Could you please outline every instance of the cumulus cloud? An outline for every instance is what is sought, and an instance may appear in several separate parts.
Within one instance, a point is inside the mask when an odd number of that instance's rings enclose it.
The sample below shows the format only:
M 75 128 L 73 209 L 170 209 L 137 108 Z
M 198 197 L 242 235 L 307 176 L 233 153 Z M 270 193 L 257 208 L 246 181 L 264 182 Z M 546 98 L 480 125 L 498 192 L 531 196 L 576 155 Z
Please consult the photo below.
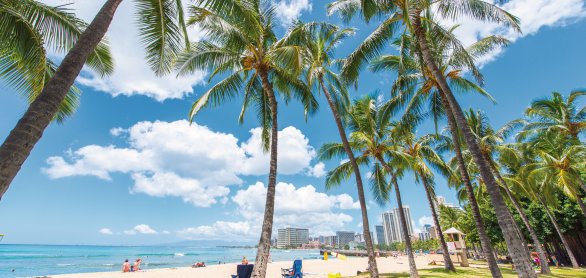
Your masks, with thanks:
M 264 175 L 268 173 L 269 156 L 262 151 L 260 129 L 251 129 L 251 137 L 240 145 L 235 135 L 213 131 L 207 127 L 181 120 L 173 122 L 140 122 L 127 129 L 115 128 L 109 132 L 116 137 L 124 134 L 128 144 L 128 147 L 90 145 L 66 152 L 65 156 L 54 156 L 47 159 L 48 166 L 42 169 L 52 179 L 74 176 L 93 176 L 105 180 L 112 180 L 112 173 L 128 174 L 134 182 L 130 192 L 159 197 L 169 196 L 182 198 L 184 201 L 200 207 L 208 207 L 220 201 L 225 204 L 230 191 L 228 186 L 241 184 L 241 175 Z M 279 132 L 279 174 L 294 174 L 311 172 L 315 176 L 323 175 L 323 165 L 312 166 L 311 162 L 316 156 L 315 151 L 301 131 L 293 127 L 288 127 Z
M 299 18 L 302 13 L 306 11 L 312 11 L 312 5 L 310 0 L 281 0 L 279 1 L 275 1 L 276 9 L 276 13 L 281 22 L 285 25 L 287 25 Z
M 144 49 L 138 36 L 138 28 L 135 23 L 136 17 L 134 11 L 135 1 L 123 1 L 117 11 L 107 34 L 110 42 L 112 54 L 115 62 L 115 71 L 113 75 L 103 79 L 95 75 L 90 70 L 85 70 L 77 80 L 79 83 L 110 94 L 114 96 L 123 95 L 129 96 L 134 95 L 144 95 L 160 101 L 181 98 L 191 93 L 194 85 L 203 84 L 205 73 L 198 73 L 177 79 L 174 73 L 164 77 L 157 77 L 150 69 L 146 62 Z M 77 16 L 89 23 L 101 7 L 104 1 L 45 0 L 47 4 L 53 5 L 72 4 L 68 7 L 73 9 Z M 203 36 L 202 32 L 193 28 L 189 28 L 190 40 L 198 40 Z M 184 1 L 184 5 L 188 5 L 191 1 Z
M 158 232 L 150 227 L 149 225 L 144 224 L 140 224 L 138 225 L 137 225 L 133 228 L 132 229 L 123 231 L 123 233 L 127 235 L 144 234 L 152 235 L 153 234 L 158 234 Z
M 107 228 L 103 228 L 99 230 L 99 233 L 105 235 L 113 235 L 113 231 L 112 233 L 111 229 Z
M 289 183 L 279 182 L 276 187 L 274 224 L 274 231 L 294 224 L 301 227 L 309 228 L 311 232 L 320 234 L 331 233 L 343 227 L 353 220 L 351 216 L 340 211 L 359 208 L 358 203 L 353 201 L 352 197 L 346 194 L 334 195 L 318 192 L 314 186 L 310 185 L 299 187 Z M 245 189 L 240 190 L 231 198 L 237 207 L 237 214 L 243 221 L 234 222 L 218 221 L 211 225 L 206 225 L 188 228 L 178 231 L 179 235 L 188 238 L 200 236 L 219 238 L 230 237 L 241 237 L 252 238 L 258 235 L 260 231 L 263 217 L 267 187 L 261 182 L 257 182 Z
M 318 178 L 325 176 L 326 173 L 325 168 L 325 164 L 321 162 L 316 163 L 314 166 L 309 168 L 307 174 L 308 176 L 312 176 Z
M 481 38 L 490 35 L 500 35 L 505 37 L 513 42 L 520 38 L 537 33 L 541 29 L 545 27 L 562 26 L 583 18 L 586 14 L 585 4 L 583 0 L 511 0 L 502 5 L 505 10 L 520 18 L 522 33 L 517 33 L 507 28 L 503 28 L 495 24 L 483 22 L 475 21 L 465 18 L 459 28 L 455 31 L 458 37 L 465 45 L 469 45 Z M 484 57 L 478 62 L 485 64 L 497 58 L 503 49 L 498 49 Z M 447 26 L 455 23 L 446 21 Z
M 427 224 L 434 226 L 432 225 L 434 225 L 433 220 L 434 219 L 430 216 L 423 216 L 418 219 L 419 226 L 423 226 Z

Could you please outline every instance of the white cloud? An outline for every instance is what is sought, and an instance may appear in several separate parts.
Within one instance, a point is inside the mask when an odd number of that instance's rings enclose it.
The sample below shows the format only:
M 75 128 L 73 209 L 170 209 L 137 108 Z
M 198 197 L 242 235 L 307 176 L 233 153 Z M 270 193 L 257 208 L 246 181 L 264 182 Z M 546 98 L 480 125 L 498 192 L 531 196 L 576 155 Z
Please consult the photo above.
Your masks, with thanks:
M 470 45 L 480 38 L 495 34 L 504 36 L 513 42 L 520 38 L 537 33 L 542 27 L 562 26 L 583 18 L 586 14 L 586 9 L 583 0 L 510 0 L 502 6 L 505 10 L 520 18 L 522 33 L 516 33 L 509 29 L 503 28 L 495 24 L 470 20 L 466 19 L 455 32 L 460 40 L 466 45 Z M 479 60 L 480 64 L 485 64 L 497 58 L 503 49 L 499 49 Z M 454 23 L 447 23 L 448 26 Z
M 310 167 L 307 172 L 308 176 L 312 176 L 318 178 L 325 176 L 326 173 L 325 168 L 325 164 L 321 162 L 318 162 L 318 163 L 313 166 L 315 167 Z
M 423 226 L 427 224 L 434 226 L 433 219 L 431 216 L 423 216 L 418 219 L 419 226 Z
M 330 234 L 342 228 L 353 220 L 351 216 L 340 211 L 359 207 L 348 194 L 334 195 L 329 195 L 325 193 L 317 192 L 315 187 L 308 185 L 301 187 L 296 187 L 292 184 L 279 182 L 276 187 L 274 226 L 274 233 L 277 229 L 292 226 L 309 228 L 311 233 L 322 234 Z M 239 190 L 231 200 L 237 205 L 237 216 L 242 217 L 242 221 L 234 222 L 218 221 L 211 225 L 206 225 L 188 228 L 178 231 L 178 234 L 184 237 L 194 239 L 200 236 L 217 238 L 236 237 L 255 238 L 259 234 L 263 218 L 266 193 L 266 188 L 262 182 L 258 182 L 245 189 Z
M 112 233 L 111 229 L 107 228 L 103 228 L 99 230 L 99 233 L 105 235 L 113 235 L 113 231 Z
M 290 126 L 285 128 L 278 133 L 279 140 L 278 145 L 278 172 L 284 174 L 296 174 L 308 169 L 311 161 L 316 156 L 316 152 L 302 132 L 294 127 Z M 243 164 L 243 169 L 242 173 L 254 175 L 264 174 L 269 172 L 270 153 L 264 151 L 262 147 L 262 132 L 261 128 L 255 128 L 250 131 L 252 136 L 245 142 L 241 146 L 247 156 L 246 163 Z
M 138 36 L 138 28 L 135 23 L 134 1 L 123 1 L 117 11 L 107 34 L 110 42 L 112 54 L 115 62 L 115 71 L 113 75 L 103 79 L 98 76 L 94 76 L 90 71 L 84 71 L 77 81 L 82 84 L 110 94 L 114 96 L 123 95 L 144 95 L 160 101 L 181 98 L 193 92 L 192 86 L 203 83 L 205 73 L 199 73 L 177 79 L 174 73 L 164 77 L 156 77 L 146 62 L 144 49 Z M 57 5 L 71 3 L 71 7 L 80 18 L 89 23 L 101 7 L 104 1 L 45 0 L 46 4 Z M 202 33 L 198 30 L 191 28 L 189 30 L 191 41 L 202 38 Z M 191 1 L 184 1 L 184 5 L 188 5 Z
M 127 235 L 144 234 L 158 234 L 158 232 L 153 229 L 148 225 L 144 224 L 140 224 L 138 225 L 137 225 L 133 228 L 132 229 L 123 231 L 123 233 Z
M 104 180 L 111 180 L 113 173 L 128 174 L 134 182 L 130 192 L 159 197 L 171 196 L 181 198 L 185 201 L 199 207 L 208 207 L 218 202 L 225 204 L 230 191 L 228 186 L 241 184 L 240 175 L 267 175 L 269 161 L 268 154 L 264 153 L 260 144 L 260 129 L 251 129 L 251 137 L 244 143 L 238 144 L 238 139 L 231 134 L 212 131 L 207 127 L 189 123 L 184 120 L 172 122 L 140 122 L 127 129 L 114 128 L 109 132 L 114 135 L 125 135 L 129 147 L 89 145 L 75 150 L 68 150 L 64 156 L 54 156 L 47 159 L 48 166 L 42 169 L 50 178 L 54 179 L 72 176 L 94 176 Z M 320 174 L 320 165 L 313 166 L 309 163 L 316 156 L 315 151 L 301 131 L 293 127 L 288 127 L 279 132 L 279 174 L 307 173 L 311 169 L 315 177 Z
M 287 25 L 299 18 L 301 14 L 305 11 L 312 11 L 312 5 L 310 0 L 281 0 L 279 1 L 275 1 L 276 8 L 276 12 L 277 16 L 284 25 Z
M 160 233 L 167 235 L 171 234 L 171 232 L 166 230 L 165 230 Z

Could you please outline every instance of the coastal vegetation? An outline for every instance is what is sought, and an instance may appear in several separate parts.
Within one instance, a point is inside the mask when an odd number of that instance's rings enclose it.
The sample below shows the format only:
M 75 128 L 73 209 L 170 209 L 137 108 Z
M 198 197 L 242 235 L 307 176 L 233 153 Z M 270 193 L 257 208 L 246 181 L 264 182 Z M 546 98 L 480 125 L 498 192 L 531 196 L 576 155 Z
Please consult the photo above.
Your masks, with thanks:
M 459 26 L 446 26 L 445 20 L 475 19 L 520 33 L 519 19 L 491 1 L 473 0 L 400 1 L 396 0 L 338 0 L 327 4 L 328 15 L 340 15 L 346 25 L 356 17 L 368 24 L 377 24 L 373 32 L 346 57 L 337 57 L 336 48 L 354 37 L 355 29 L 324 22 L 295 22 L 284 32 L 279 32 L 275 6 L 260 0 L 192 0 L 187 11 L 180 0 L 134 0 L 138 27 L 146 53 L 146 60 L 157 75 L 174 74 L 182 76 L 207 71 L 211 87 L 193 103 L 188 117 L 192 121 L 203 108 L 218 108 L 232 99 L 243 100 L 239 123 L 252 108 L 262 131 L 262 147 L 270 156 L 265 208 L 252 277 L 266 277 L 273 232 L 278 164 L 278 111 L 294 100 L 300 103 L 310 124 L 318 124 L 309 119 L 318 110 L 320 94 L 324 95 L 338 132 L 339 141 L 324 144 L 318 151 L 321 160 L 342 159 L 343 163 L 328 172 L 325 182 L 326 190 L 341 185 L 353 177 L 359 201 L 370 277 L 536 277 L 529 245 L 538 254 L 541 277 L 584 276 L 585 247 L 580 240 L 586 230 L 586 147 L 582 141 L 586 127 L 586 106 L 582 103 L 586 90 L 575 90 L 566 95 L 556 92 L 532 101 L 521 119 L 513 119 L 498 130 L 492 127 L 487 114 L 474 108 L 463 110 L 455 92 L 473 94 L 495 101 L 484 87 L 485 81 L 477 62 L 491 51 L 510 43 L 501 36 L 486 36 L 469 45 L 463 45 L 454 33 Z M 113 62 L 105 35 L 122 0 L 107 0 L 91 24 L 84 23 L 65 7 L 51 7 L 34 0 L 0 0 L 0 78 L 30 102 L 27 110 L 0 147 L 0 199 L 5 192 L 49 124 L 56 119 L 60 123 L 73 115 L 81 92 L 73 84 L 85 64 L 103 77 L 113 73 Z M 379 274 L 369 222 L 365 183 L 375 201 L 382 206 L 397 201 L 404 242 L 377 249 L 405 251 L 409 264 L 409 274 Z M 420 186 L 438 232 L 438 240 L 412 241 L 407 228 L 400 191 L 407 185 L 402 180 L 410 174 Z M 486 262 L 487 268 L 454 267 L 442 231 L 454 227 L 465 233 L 469 251 Z M 367 70 L 396 77 L 382 98 L 357 84 L 361 73 Z M 437 206 L 434 201 L 438 177 L 442 177 L 457 193 L 462 209 Z M 415 250 L 442 250 L 444 269 L 418 270 L 415 263 Z M 189 41 L 187 29 L 195 25 L 206 34 L 202 40 Z M 499 255 L 510 256 L 516 272 L 497 265 Z M 573 266 L 571 270 L 550 267 L 549 260 L 553 254 L 561 264 Z M 47 56 L 47 48 L 64 55 L 59 65 Z M 434 125 L 434 130 L 423 135 L 417 129 L 426 124 Z M 351 96 L 350 89 L 354 86 L 363 95 Z

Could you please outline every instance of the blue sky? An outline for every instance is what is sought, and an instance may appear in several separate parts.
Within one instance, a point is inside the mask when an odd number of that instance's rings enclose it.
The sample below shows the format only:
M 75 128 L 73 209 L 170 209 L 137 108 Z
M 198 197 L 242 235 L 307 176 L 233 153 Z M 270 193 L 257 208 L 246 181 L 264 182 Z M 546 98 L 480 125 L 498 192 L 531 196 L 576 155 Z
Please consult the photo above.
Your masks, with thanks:
M 109 33 L 117 66 L 114 76 L 100 81 L 86 71 L 78 81 L 84 93 L 79 111 L 62 125 L 52 123 L 0 203 L 0 233 L 8 234 L 3 243 L 99 244 L 146 244 L 172 242 L 187 239 L 242 239 L 257 241 L 263 206 L 268 159 L 260 150 L 254 130 L 258 126 L 253 115 L 249 115 L 242 126 L 237 123 L 241 100 L 237 99 L 217 109 L 206 109 L 197 116 L 196 123 L 190 126 L 185 121 L 191 103 L 210 86 L 203 81 L 204 73 L 177 80 L 172 76 L 156 80 L 143 62 L 132 21 L 132 1 L 125 1 Z M 586 54 L 583 50 L 586 22 L 581 20 L 586 11 L 582 0 L 513 0 L 506 7 L 522 19 L 523 35 L 509 33 L 489 25 L 463 21 L 459 37 L 468 44 L 478 36 L 495 33 L 503 34 L 515 41 L 513 45 L 487 58 L 482 70 L 486 80 L 486 89 L 498 100 L 496 105 L 476 96 L 458 96 L 464 108 L 473 107 L 486 111 L 495 127 L 519 117 L 532 99 L 557 91 L 566 94 L 573 89 L 585 87 Z M 338 140 L 337 130 L 324 100 L 320 98 L 320 111 L 306 122 L 301 107 L 295 102 L 280 106 L 281 154 L 277 203 L 276 228 L 288 225 L 309 227 L 313 235 L 330 233 L 337 230 L 362 231 L 355 189 L 351 181 L 329 192 L 324 189 L 324 172 L 336 166 L 340 161 L 317 161 L 315 151 L 324 143 Z M 280 17 L 284 22 L 299 17 L 303 20 L 324 20 L 342 24 L 336 16 L 326 17 L 323 1 L 291 0 L 281 2 Z M 0 137 L 4 139 L 26 108 L 26 102 L 10 89 L 1 85 Z M 428 220 L 430 214 L 423 190 L 409 176 L 400 183 L 404 204 L 409 205 L 416 228 Z M 354 97 L 379 90 L 385 96 L 394 73 L 374 74 L 364 71 Z M 341 57 L 350 52 L 374 28 L 354 20 L 350 25 L 358 28 L 357 35 L 340 46 L 338 53 Z M 78 1 L 74 6 L 87 21 L 103 1 Z M 394 201 L 382 208 L 369 201 L 370 226 L 380 222 L 380 213 L 396 205 Z M 437 193 L 456 203 L 454 193 L 447 189 L 443 180 L 437 179 Z M 197 30 L 191 30 L 193 39 L 201 36 Z M 62 0 L 51 0 L 47 3 L 62 3 Z M 423 133 L 430 128 L 425 126 L 419 130 Z

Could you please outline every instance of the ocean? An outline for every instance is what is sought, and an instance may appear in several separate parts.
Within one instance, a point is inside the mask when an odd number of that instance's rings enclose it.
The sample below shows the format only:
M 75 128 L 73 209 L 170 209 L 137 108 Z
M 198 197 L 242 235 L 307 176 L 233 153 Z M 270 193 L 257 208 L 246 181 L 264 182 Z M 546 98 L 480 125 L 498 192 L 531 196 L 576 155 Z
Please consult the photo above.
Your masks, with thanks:
M 255 259 L 256 248 L 232 247 L 202 247 L 180 246 L 82 246 L 60 245 L 34 245 L 0 244 L 0 277 L 25 277 L 88 272 L 95 272 L 118 271 L 125 259 L 132 261 L 140 257 L 143 261 L 142 268 L 147 269 L 179 267 L 186 267 L 197 261 L 202 261 L 209 265 L 217 264 L 221 262 L 231 263 L 240 262 L 245 255 L 251 262 Z M 271 249 L 271 257 L 273 261 L 293 260 L 297 258 L 308 259 L 319 259 L 319 250 L 287 250 Z

